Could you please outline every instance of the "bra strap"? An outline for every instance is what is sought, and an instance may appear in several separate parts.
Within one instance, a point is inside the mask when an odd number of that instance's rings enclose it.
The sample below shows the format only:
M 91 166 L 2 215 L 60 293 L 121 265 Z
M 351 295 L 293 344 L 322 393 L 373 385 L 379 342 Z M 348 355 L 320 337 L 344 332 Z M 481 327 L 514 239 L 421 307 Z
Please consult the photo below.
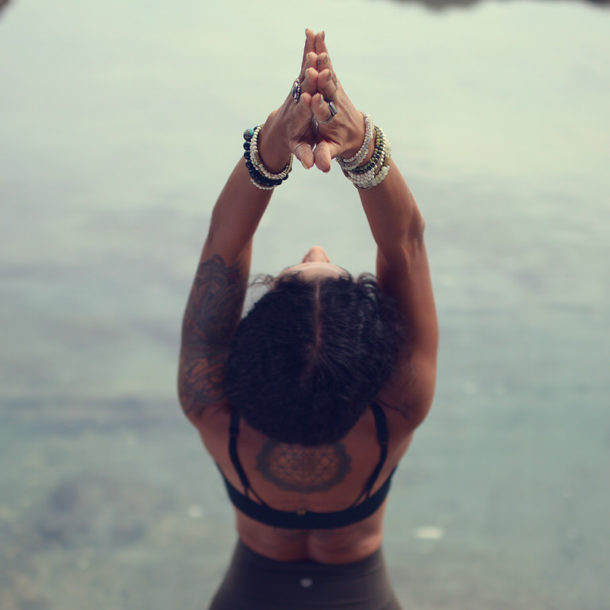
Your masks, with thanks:
M 231 461 L 238 475 L 244 489 L 244 493 L 247 498 L 250 491 L 258 499 L 261 504 L 266 506 L 265 502 L 259 496 L 250 485 L 249 480 L 239 460 L 237 449 L 237 442 L 239 431 L 240 416 L 238 407 L 232 406 L 231 409 L 229 436 L 229 453 Z
M 363 498 L 369 498 L 373 488 L 387 458 L 389 433 L 388 435 L 387 420 L 385 414 L 381 407 L 375 402 L 371 402 L 370 406 L 374 416 L 377 430 L 377 438 L 380 448 L 380 457 L 376 467 L 367 482 L 361 494 L 356 500 L 354 504 L 357 504 Z
M 229 453 L 231 461 L 237 473 L 244 488 L 244 493 L 247 495 L 250 488 L 250 484 L 246 474 L 239 460 L 237 450 L 237 441 L 239 430 L 239 423 L 240 417 L 238 408 L 232 406 L 231 409 L 229 444 Z

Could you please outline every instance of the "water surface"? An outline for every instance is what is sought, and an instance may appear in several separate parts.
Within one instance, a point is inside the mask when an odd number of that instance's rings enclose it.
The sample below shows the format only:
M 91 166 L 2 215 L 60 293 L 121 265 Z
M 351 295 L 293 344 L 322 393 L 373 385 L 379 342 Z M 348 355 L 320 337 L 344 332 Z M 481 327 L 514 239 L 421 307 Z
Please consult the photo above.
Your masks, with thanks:
M 420 610 L 606 609 L 610 428 L 607 412 L 609 347 L 610 118 L 610 26 L 606 10 L 579 3 L 489 3 L 436 13 L 405 3 L 315 0 L 303 8 L 279 2 L 217 4 L 148 2 L 145 9 L 113 0 L 94 4 L 68 0 L 60 4 L 12 2 L 0 24 L 0 245 L 0 390 L 2 466 L 0 486 L 0 606 L 5 609 L 203 608 L 223 573 L 234 539 L 231 510 L 214 467 L 178 408 L 174 389 L 180 318 L 214 201 L 239 153 L 243 128 L 261 122 L 287 93 L 298 68 L 304 27 L 324 28 L 339 77 L 357 105 L 383 126 L 424 214 L 441 327 L 439 382 L 434 406 L 396 477 L 387 515 L 385 551 L 404 607 Z M 324 244 L 334 262 L 357 272 L 373 269 L 374 247 L 356 196 L 338 170 L 325 175 L 297 168 L 276 195 L 256 237 L 253 272 L 274 272 L 298 260 L 312 243 Z

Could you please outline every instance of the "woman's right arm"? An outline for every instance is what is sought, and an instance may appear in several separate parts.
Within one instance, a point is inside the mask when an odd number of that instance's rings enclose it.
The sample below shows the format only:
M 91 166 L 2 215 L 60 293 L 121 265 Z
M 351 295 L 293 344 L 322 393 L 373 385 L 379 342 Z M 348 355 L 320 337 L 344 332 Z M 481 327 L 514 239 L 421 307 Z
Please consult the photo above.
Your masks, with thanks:
M 395 163 L 390 159 L 389 173 L 379 185 L 365 190 L 357 189 L 377 247 L 377 281 L 383 292 L 395 299 L 408 325 L 408 340 L 403 347 L 392 377 L 379 396 L 381 402 L 400 411 L 405 417 L 410 428 L 416 427 L 425 417 L 431 405 L 435 386 L 438 339 L 438 324 L 428 261 L 424 240 L 424 219 L 409 188 Z M 330 170 L 331 159 L 339 155 L 349 158 L 357 151 L 364 139 L 365 131 L 364 118 L 351 102 L 334 74 L 323 36 L 316 40 L 318 59 L 318 93 L 312 99 L 313 114 L 319 123 L 319 141 L 315 151 L 315 162 L 319 169 L 326 171 Z M 339 113 L 328 123 L 322 123 L 330 117 L 329 103 L 332 99 Z M 371 142 L 364 164 L 373 154 L 375 142 Z

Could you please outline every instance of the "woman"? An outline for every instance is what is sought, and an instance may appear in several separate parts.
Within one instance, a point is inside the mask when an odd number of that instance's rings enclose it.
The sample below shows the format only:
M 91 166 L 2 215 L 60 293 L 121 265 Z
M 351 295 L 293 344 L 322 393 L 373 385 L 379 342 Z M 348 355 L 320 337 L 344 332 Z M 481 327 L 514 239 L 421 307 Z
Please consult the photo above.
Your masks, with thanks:
M 433 398 L 438 334 L 435 308 L 423 236 L 424 222 L 410 191 L 390 156 L 389 145 L 381 129 L 353 106 L 335 75 L 322 34 L 307 31 L 301 72 L 284 104 L 270 115 L 262 127 L 244 132 L 244 152 L 217 201 L 184 317 L 179 379 L 180 402 L 217 464 L 235 510 L 239 540 L 229 570 L 211 605 L 212 610 L 319 608 L 376 610 L 400 608 L 388 582 L 381 550 L 383 513 L 393 471 L 408 447 L 414 431 L 427 414 Z M 376 280 L 366 275 L 354 280 L 347 271 L 331 263 L 322 247 L 312 247 L 300 262 L 285 269 L 242 321 L 241 315 L 248 278 L 254 233 L 275 188 L 288 177 L 293 154 L 304 167 L 330 171 L 332 158 L 338 160 L 346 176 L 355 185 L 378 249 Z

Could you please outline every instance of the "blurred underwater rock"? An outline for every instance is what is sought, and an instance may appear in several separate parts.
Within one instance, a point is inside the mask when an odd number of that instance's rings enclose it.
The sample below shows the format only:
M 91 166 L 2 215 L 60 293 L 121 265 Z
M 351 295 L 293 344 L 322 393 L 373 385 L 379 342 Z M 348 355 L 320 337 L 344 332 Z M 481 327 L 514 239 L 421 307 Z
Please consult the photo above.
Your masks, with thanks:
M 35 570 L 30 560 L 14 545 L 4 543 L 0 548 L 0 590 L 0 609 L 5 610 L 51 610 L 51 605 L 40 584 L 34 576 Z
M 35 530 L 37 534 L 39 548 L 56 544 L 66 549 L 86 548 L 107 549 L 136 543 L 142 538 L 163 512 L 169 503 L 167 495 L 141 481 L 121 480 L 105 475 L 85 473 L 58 484 L 49 494 L 47 501 L 42 505 L 40 514 L 35 517 Z

